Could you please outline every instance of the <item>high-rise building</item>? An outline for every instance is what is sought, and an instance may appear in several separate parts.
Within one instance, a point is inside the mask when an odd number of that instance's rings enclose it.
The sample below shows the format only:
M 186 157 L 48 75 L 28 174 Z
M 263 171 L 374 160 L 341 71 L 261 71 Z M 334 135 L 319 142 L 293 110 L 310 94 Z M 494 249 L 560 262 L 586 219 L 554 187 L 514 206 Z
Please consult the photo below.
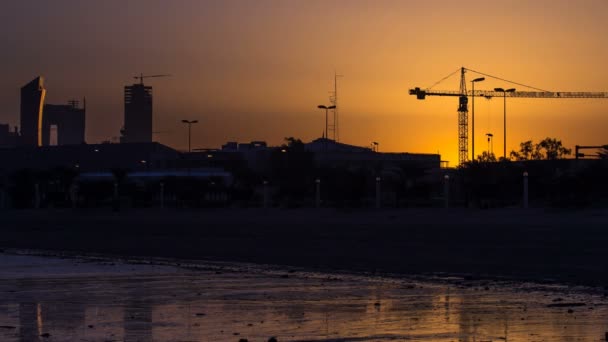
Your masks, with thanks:
M 121 143 L 146 142 L 152 142 L 152 87 L 143 85 L 143 83 L 130 85 L 124 87 L 124 125 L 121 138 Z
M 42 140 L 43 107 L 46 91 L 43 78 L 39 76 L 21 88 L 20 124 L 21 130 L 21 144 L 29 146 L 42 146 Z
M 81 144 L 85 142 L 85 131 L 86 109 L 86 103 L 83 108 L 78 108 L 79 104 L 78 101 L 72 100 L 66 105 L 56 105 L 48 104 L 44 105 L 44 115 L 42 123 L 42 145 L 45 146 L 51 145 L 51 128 L 54 126 L 57 135 L 56 140 L 56 145 L 62 145 Z

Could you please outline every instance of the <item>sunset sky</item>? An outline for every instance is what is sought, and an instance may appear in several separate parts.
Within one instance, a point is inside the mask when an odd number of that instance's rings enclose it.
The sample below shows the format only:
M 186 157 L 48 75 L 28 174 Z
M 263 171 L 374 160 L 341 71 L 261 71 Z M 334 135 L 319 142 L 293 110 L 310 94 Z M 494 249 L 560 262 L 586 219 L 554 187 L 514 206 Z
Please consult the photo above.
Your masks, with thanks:
M 19 88 L 39 74 L 46 78 L 47 103 L 63 103 L 72 98 L 87 98 L 87 142 L 94 143 L 118 137 L 123 121 L 123 86 L 133 83 L 135 74 L 173 74 L 170 78 L 152 79 L 145 83 L 154 87 L 154 122 L 155 140 L 179 149 L 187 148 L 187 129 L 181 119 L 197 119 L 200 123 L 193 126 L 193 147 L 217 147 L 229 140 L 244 141 L 263 140 L 279 145 L 286 136 L 294 136 L 306 141 L 322 136 L 325 114 L 315 106 L 327 103 L 335 71 L 345 76 L 339 80 L 341 142 L 368 147 L 371 141 L 379 142 L 381 151 L 438 153 L 453 166 L 457 164 L 457 98 L 429 97 L 423 102 L 408 94 L 408 88 L 429 86 L 462 66 L 551 91 L 608 91 L 608 0 L 476 1 L 417 1 L 245 0 L 241 1 L 165 0 L 98 1 L 66 0 L 16 0 L 3 2 L 0 32 L 2 77 L 0 81 L 0 123 L 19 124 Z M 608 143 L 608 99 L 507 99 L 508 151 L 526 139 L 540 140 L 548 136 L 561 139 L 566 146 Z M 484 133 L 494 133 L 494 152 L 502 156 L 503 99 L 476 99 L 476 153 L 488 149 Z M 458 90 L 459 80 L 457 75 L 443 82 L 437 89 Z M 504 82 L 486 79 L 476 89 L 513 86 Z M 469 80 L 479 75 L 468 73 Z

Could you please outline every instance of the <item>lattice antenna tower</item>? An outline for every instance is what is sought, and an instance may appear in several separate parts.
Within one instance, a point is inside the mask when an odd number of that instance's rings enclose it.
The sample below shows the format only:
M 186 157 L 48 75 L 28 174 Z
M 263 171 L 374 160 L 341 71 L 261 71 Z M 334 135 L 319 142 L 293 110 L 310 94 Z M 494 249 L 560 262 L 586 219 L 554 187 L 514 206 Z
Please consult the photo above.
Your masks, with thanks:
M 340 75 L 334 72 L 334 90 L 330 94 L 329 100 L 331 104 L 336 107 L 332 111 L 332 123 L 328 127 L 327 137 L 329 138 L 331 131 L 333 138 L 333 140 L 337 142 L 339 141 L 339 119 L 338 92 L 337 81 L 338 77 L 343 77 L 343 75 Z

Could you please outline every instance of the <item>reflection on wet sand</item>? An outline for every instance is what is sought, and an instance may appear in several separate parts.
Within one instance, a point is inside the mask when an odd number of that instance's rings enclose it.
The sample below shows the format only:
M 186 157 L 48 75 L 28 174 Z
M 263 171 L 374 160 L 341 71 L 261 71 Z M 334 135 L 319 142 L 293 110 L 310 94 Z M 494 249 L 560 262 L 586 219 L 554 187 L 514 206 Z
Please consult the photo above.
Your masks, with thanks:
M 576 289 L 560 286 L 540 286 L 525 284 L 436 279 L 415 280 L 273 271 L 217 270 L 194 271 L 164 266 L 96 263 L 76 263 L 72 260 L 64 260 L 69 266 L 52 275 L 0 274 L 0 341 L 237 341 L 243 337 L 251 341 L 266 341 L 273 335 L 280 341 L 372 341 L 395 340 L 438 341 L 579 341 L 600 340 L 604 337 L 608 315 L 608 301 L 602 293 L 595 294 L 591 289 Z M 24 265 L 45 264 L 50 258 L 0 255 L 0 261 L 7 258 L 21 258 Z M 87 267 L 87 272 L 71 273 L 70 268 Z

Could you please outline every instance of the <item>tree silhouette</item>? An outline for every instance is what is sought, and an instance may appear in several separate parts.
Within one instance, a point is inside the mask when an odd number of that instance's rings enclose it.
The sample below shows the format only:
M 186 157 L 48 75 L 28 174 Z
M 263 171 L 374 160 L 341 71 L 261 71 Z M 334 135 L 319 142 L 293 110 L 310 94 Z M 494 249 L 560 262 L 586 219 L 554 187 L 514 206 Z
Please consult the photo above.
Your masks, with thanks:
M 563 148 L 561 140 L 556 139 L 547 137 L 538 144 L 537 145 L 537 150 L 544 149 L 544 157 L 549 160 L 562 159 L 567 155 L 570 155 L 572 150 L 564 147 Z
M 494 153 L 490 153 L 486 151 L 483 151 L 482 154 L 477 156 L 477 161 L 484 163 L 493 162 L 497 162 L 497 159 Z
M 530 140 L 520 143 L 520 151 L 510 151 L 510 158 L 517 161 L 534 160 L 544 160 L 542 159 L 551 160 L 562 159 L 566 156 L 571 154 L 572 150 L 563 146 L 561 140 L 547 137 L 539 143 L 535 144 Z
M 538 160 L 542 159 L 542 153 L 538 149 L 538 145 L 533 144 L 532 139 L 524 142 L 520 143 L 520 151 L 511 151 L 510 154 L 511 159 L 518 161 L 531 160 Z
M 299 139 L 292 137 L 288 137 L 284 138 L 286 144 L 280 146 L 290 152 L 304 152 L 305 150 L 305 146 L 301 139 Z

